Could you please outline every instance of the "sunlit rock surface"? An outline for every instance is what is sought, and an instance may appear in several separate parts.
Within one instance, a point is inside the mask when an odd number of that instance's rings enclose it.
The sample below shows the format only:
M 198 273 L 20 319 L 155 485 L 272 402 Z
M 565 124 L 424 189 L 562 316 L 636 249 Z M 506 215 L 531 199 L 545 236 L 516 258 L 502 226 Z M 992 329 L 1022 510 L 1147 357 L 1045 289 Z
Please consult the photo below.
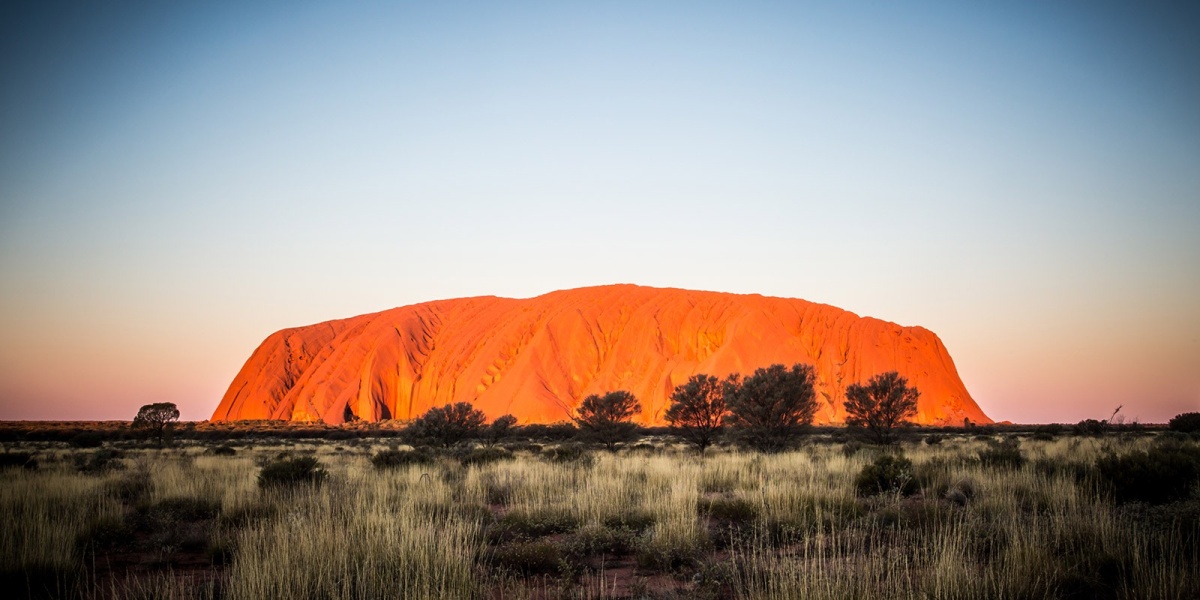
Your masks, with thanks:
M 212 420 L 271 419 L 341 423 L 349 416 L 365 420 L 408 419 L 450 402 L 469 401 L 492 418 L 510 412 L 523 423 L 560 422 L 586 395 L 619 389 L 631 390 L 640 400 L 644 411 L 634 420 L 661 425 L 672 389 L 697 372 L 722 376 L 735 372 L 747 373 L 773 363 L 812 363 L 817 369 L 818 424 L 842 422 L 845 386 L 884 371 L 897 370 L 921 390 L 917 422 L 928 424 L 990 423 L 965 388 L 945 347 L 935 334 L 921 327 L 905 327 L 804 300 L 622 285 L 564 290 L 529 299 L 481 297 L 428 302 L 340 320 L 283 330 L 269 336 L 242 367 L 215 412 Z

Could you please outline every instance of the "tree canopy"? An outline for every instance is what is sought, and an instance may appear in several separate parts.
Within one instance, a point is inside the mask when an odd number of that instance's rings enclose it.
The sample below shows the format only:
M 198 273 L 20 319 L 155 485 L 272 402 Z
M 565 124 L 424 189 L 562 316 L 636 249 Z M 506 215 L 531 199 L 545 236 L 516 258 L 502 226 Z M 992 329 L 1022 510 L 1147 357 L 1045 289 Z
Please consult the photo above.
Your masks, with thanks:
M 165 435 L 170 424 L 179 419 L 180 414 L 176 404 L 168 402 L 143 405 L 133 420 L 133 427 L 151 429 L 155 434 L 159 444 L 163 443 Z
M 602 395 L 593 394 L 585 398 L 576 410 L 574 420 L 584 436 L 603 443 L 610 451 L 614 449 L 617 442 L 630 439 L 636 430 L 636 426 L 629 421 L 635 414 L 641 411 L 641 405 L 632 393 L 619 389 Z
M 727 389 L 726 402 L 730 413 L 726 422 L 738 430 L 743 440 L 749 445 L 763 451 L 777 451 L 786 448 L 811 422 L 818 406 L 814 390 L 815 370 L 811 365 L 796 363 L 790 369 L 781 363 L 758 369 L 750 376 L 738 381 L 736 377 L 731 377 Z
M 915 387 L 908 387 L 907 380 L 894 371 L 874 375 L 865 385 L 852 384 L 846 388 L 846 401 L 844 405 L 847 415 L 846 424 L 852 427 L 864 428 L 878 443 L 891 443 L 894 439 L 893 430 L 917 414 L 917 403 L 920 393 Z
M 665 414 L 665 419 L 680 436 L 697 447 L 702 454 L 707 447 L 713 444 L 724 429 L 724 422 L 728 412 L 726 404 L 726 393 L 732 387 L 736 387 L 736 376 L 732 376 L 724 381 L 710 375 L 698 374 L 691 377 L 687 382 L 676 387 L 671 397 L 672 403 Z

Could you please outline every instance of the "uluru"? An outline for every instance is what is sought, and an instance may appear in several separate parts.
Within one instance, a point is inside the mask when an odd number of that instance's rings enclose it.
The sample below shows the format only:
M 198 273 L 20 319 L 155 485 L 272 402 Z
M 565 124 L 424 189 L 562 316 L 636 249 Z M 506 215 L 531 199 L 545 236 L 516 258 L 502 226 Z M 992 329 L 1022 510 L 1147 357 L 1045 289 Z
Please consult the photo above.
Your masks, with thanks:
M 511 413 L 522 423 L 562 422 L 586 395 L 621 389 L 635 393 L 643 407 L 635 422 L 661 425 L 673 388 L 695 374 L 748 373 L 773 363 L 809 363 L 816 367 L 816 391 L 820 405 L 814 423 L 842 423 L 845 386 L 883 372 L 896 370 L 921 391 L 916 422 L 926 424 L 990 423 L 961 382 L 949 353 L 937 335 L 921 327 L 908 327 L 799 299 L 625 285 L 611 285 L 558 291 L 525 300 L 489 296 L 435 301 L 278 331 L 262 342 L 235 377 L 213 415 L 213 421 L 264 419 L 342 423 L 349 420 L 409 419 L 446 403 L 468 401 L 492 418 Z

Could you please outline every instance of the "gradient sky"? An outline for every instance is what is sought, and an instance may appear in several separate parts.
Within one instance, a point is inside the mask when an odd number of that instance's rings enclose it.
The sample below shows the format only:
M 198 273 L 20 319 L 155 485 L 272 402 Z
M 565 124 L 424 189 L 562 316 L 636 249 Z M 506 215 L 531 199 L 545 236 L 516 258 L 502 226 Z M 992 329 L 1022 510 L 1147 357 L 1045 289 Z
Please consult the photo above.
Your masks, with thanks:
M 557 289 L 619 282 L 804 298 L 939 333 L 978 404 L 997 421 L 1042 422 L 1105 418 L 1120 404 L 1127 418 L 1156 423 L 1200 407 L 1200 15 L 1196 9 L 1094 2 L 908 3 L 595 2 L 461 3 L 17 2 L 0 9 L 0 419 L 130 419 L 145 402 L 175 401 L 186 419 L 207 419 L 240 366 L 264 337 L 277 329 L 442 298 L 481 295 L 529 297 Z

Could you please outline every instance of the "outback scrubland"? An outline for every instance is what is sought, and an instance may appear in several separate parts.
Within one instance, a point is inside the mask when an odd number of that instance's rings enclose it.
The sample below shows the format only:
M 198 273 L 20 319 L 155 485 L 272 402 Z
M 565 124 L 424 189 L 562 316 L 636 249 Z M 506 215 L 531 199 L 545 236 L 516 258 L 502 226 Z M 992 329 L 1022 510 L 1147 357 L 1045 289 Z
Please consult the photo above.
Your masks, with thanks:
M 761 453 L 722 443 L 703 453 L 661 432 L 617 445 L 614 452 L 572 441 L 516 435 L 501 444 L 415 449 L 392 438 L 358 433 L 345 439 L 289 438 L 283 428 L 223 436 L 180 435 L 169 446 L 111 435 L 69 443 L 29 437 L 4 441 L 0 510 L 0 585 L 17 597 L 80 598 L 781 598 L 1194 598 L 1200 596 L 1200 442 L 1192 435 L 1161 431 L 1071 433 L 1070 429 L 909 431 L 893 446 L 871 446 L 836 428 L 815 430 L 790 451 Z

